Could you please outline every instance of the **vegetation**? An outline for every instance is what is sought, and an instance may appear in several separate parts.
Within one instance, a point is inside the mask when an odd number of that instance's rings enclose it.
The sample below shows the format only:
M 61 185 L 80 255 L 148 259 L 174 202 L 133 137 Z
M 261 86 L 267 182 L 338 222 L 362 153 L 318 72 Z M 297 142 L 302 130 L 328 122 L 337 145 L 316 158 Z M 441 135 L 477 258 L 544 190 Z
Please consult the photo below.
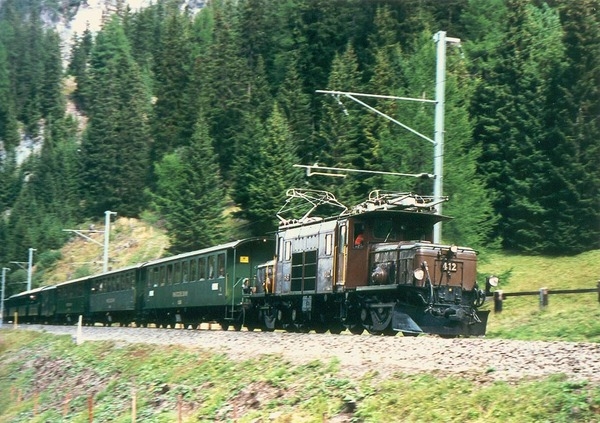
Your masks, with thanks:
M 0 347 L 0 378 L 3 388 L 0 398 L 0 422 L 11 422 L 88 421 L 89 397 L 93 400 L 94 421 L 131 422 L 132 398 L 135 393 L 138 421 L 159 422 L 186 421 L 226 421 L 249 422 L 264 420 L 279 422 L 318 422 L 343 416 L 365 422 L 399 421 L 437 421 L 501 422 L 508 421 L 594 421 L 600 412 L 600 388 L 583 382 L 574 383 L 559 375 L 545 379 L 514 384 L 500 381 L 481 384 L 460 378 L 429 375 L 380 375 L 373 371 L 358 379 L 344 376 L 336 359 L 326 363 L 316 361 L 305 365 L 293 365 L 276 356 L 264 356 L 235 362 L 222 355 L 181 347 L 132 344 L 121 345 L 111 342 L 89 342 L 76 346 L 68 336 L 55 336 L 27 331 L 4 331 Z

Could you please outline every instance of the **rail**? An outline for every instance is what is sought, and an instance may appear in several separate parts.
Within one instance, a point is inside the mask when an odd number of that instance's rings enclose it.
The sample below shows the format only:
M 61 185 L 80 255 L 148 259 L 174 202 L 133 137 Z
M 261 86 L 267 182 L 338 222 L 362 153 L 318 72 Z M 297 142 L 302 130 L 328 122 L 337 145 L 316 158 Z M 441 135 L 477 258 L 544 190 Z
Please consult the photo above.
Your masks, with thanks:
M 494 312 L 498 313 L 502 312 L 504 299 L 508 297 L 527 296 L 532 296 L 534 295 L 539 296 L 539 304 L 542 309 L 548 306 L 549 301 L 548 300 L 550 294 L 556 295 L 561 294 L 581 294 L 598 292 L 598 301 L 600 304 L 600 281 L 598 281 L 596 288 L 570 289 L 550 289 L 546 287 L 543 287 L 536 291 L 505 292 L 501 290 L 497 290 L 493 292 Z

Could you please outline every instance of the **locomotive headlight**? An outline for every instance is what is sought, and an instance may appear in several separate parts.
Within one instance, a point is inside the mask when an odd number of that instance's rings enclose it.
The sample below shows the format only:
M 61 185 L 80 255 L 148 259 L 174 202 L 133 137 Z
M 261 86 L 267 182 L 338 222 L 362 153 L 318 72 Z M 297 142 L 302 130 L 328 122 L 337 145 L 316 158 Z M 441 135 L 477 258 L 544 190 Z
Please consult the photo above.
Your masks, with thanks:
M 420 281 L 424 279 L 425 274 L 423 270 L 419 268 L 414 270 L 413 273 L 414 278 Z
M 485 296 L 490 296 L 492 295 L 491 288 L 493 287 L 497 287 L 499 283 L 499 278 L 496 276 L 492 275 L 486 278 Z
M 488 277 L 487 282 L 488 282 L 490 286 L 494 287 L 498 286 L 499 280 L 500 279 L 496 276 L 492 275 L 493 276 Z

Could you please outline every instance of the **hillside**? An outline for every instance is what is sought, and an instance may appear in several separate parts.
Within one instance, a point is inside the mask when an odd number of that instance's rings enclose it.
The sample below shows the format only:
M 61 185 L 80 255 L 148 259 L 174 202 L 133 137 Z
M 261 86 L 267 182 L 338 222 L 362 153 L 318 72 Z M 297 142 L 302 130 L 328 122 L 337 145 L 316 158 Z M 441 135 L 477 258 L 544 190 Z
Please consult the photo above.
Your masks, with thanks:
M 115 269 L 161 257 L 164 253 L 169 244 L 165 231 L 138 219 L 120 217 L 111 223 L 111 234 L 109 246 L 109 268 Z M 56 262 L 54 266 L 46 271 L 43 276 L 42 285 L 58 283 L 75 277 L 90 274 L 101 273 L 103 265 L 103 247 L 73 233 L 72 239 L 60 250 L 62 258 Z M 98 232 L 85 234 L 101 244 L 104 243 L 103 227 L 98 227 Z

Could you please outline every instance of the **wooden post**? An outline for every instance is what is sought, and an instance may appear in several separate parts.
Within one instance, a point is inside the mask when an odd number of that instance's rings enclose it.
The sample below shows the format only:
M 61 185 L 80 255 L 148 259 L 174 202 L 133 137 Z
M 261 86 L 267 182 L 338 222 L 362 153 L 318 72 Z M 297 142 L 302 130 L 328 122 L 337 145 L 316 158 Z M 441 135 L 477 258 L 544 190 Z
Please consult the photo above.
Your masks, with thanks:
M 542 289 L 541 287 L 539 291 L 540 301 L 540 309 L 543 309 L 547 307 L 548 305 L 548 288 L 544 287 Z
M 81 315 L 79 315 L 77 327 L 76 336 L 76 343 L 77 345 L 81 345 L 83 343 L 82 330 L 82 322 L 83 316 Z
M 15 329 L 17 329 L 18 325 L 18 312 L 14 312 L 13 327 Z
M 63 405 L 63 418 L 65 418 L 67 416 L 69 408 L 70 398 L 70 393 L 67 393 Z
M 90 394 L 88 397 L 88 410 L 89 422 L 92 423 L 93 421 L 93 394 Z
M 34 417 L 37 416 L 38 408 L 39 397 L 39 393 L 35 390 L 33 396 L 33 415 Z
M 132 417 L 131 419 L 132 423 L 135 423 L 136 421 L 137 407 L 137 397 L 136 390 L 134 389 L 132 389 Z
M 494 313 L 498 313 L 502 312 L 503 306 L 503 291 L 501 290 L 496 290 L 494 293 Z
M 600 279 L 597 284 L 598 296 L 598 301 L 600 304 Z
M 180 393 L 177 398 L 177 407 L 178 423 L 182 423 L 182 396 Z

